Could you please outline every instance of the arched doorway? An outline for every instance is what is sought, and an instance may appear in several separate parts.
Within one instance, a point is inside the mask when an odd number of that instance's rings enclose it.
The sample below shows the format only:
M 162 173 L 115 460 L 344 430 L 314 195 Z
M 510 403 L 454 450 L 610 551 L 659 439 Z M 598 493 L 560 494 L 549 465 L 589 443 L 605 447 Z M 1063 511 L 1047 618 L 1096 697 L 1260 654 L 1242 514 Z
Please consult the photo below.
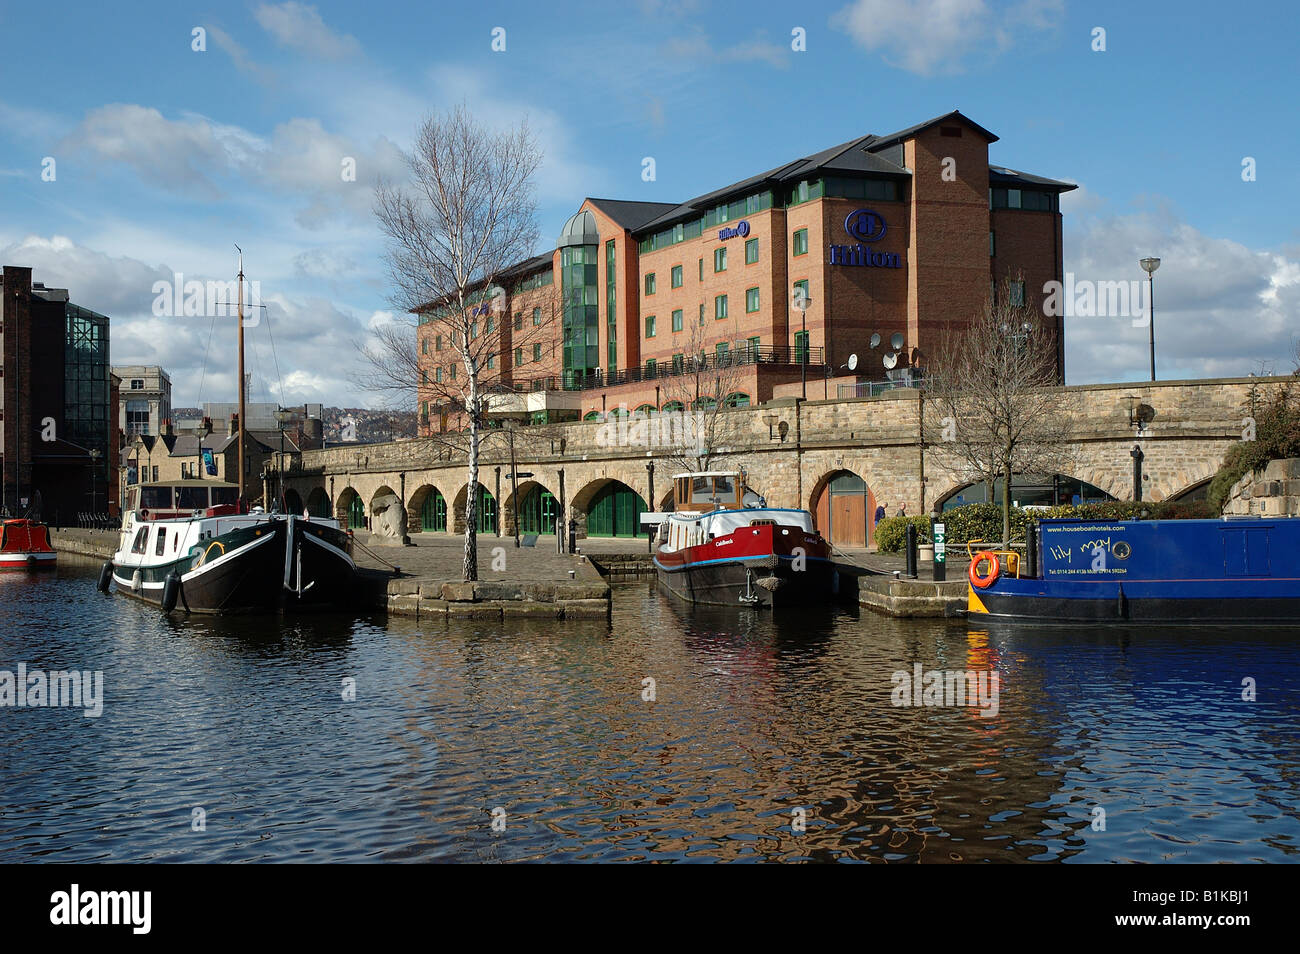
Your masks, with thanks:
M 497 502 L 491 493 L 480 483 L 477 488 L 477 495 L 475 505 L 475 520 L 476 532 L 482 534 L 492 534 L 497 532 Z M 467 499 L 467 489 L 463 487 L 457 495 L 455 506 L 457 525 L 455 532 L 463 532 Z
M 339 496 L 339 504 L 338 519 L 349 529 L 365 529 L 365 503 L 353 488 L 347 487 Z
M 822 535 L 838 547 L 867 547 L 874 541 L 874 533 L 876 502 L 873 494 L 864 480 L 852 471 L 840 470 L 828 475 L 816 497 L 813 509 L 817 528 Z
M 296 515 L 300 515 L 304 512 L 304 507 L 302 499 L 295 489 L 286 489 L 284 496 L 286 513 Z
M 318 487 L 312 490 L 308 496 L 306 504 L 307 509 L 312 517 L 328 518 L 330 514 L 330 503 L 329 498 L 324 488 Z
M 587 508 L 586 532 L 588 536 L 619 537 L 630 537 L 645 536 L 645 531 L 639 523 L 640 515 L 647 510 L 644 500 L 631 488 L 619 481 L 610 480 L 598 489 L 591 498 Z
M 1092 484 L 1068 475 L 1056 474 L 1049 476 L 1016 474 L 1012 480 L 1012 505 L 1018 507 L 1091 503 L 1110 501 L 1116 498 Z M 989 484 L 982 482 L 969 484 L 955 488 L 939 501 L 940 509 L 944 511 L 968 504 L 1002 503 L 1005 479 L 998 479 L 990 492 Z
M 555 521 L 558 510 L 558 502 L 551 492 L 541 485 L 534 483 L 522 493 L 518 509 L 519 531 L 524 534 L 554 534 Z

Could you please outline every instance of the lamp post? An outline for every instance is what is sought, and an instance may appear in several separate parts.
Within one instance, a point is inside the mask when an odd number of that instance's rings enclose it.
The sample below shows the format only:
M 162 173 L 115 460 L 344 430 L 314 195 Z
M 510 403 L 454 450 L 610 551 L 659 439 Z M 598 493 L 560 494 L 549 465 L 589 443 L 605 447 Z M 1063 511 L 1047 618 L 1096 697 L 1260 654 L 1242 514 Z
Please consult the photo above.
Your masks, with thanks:
M 90 482 L 92 502 L 91 513 L 92 515 L 96 513 L 97 496 L 95 482 L 98 463 L 103 453 L 97 448 L 92 448 L 89 453 L 91 461 L 90 470 Z
M 1142 501 L 1142 463 L 1144 459 L 1144 453 L 1140 445 L 1135 444 L 1131 450 L 1130 455 L 1133 460 L 1133 495 L 1135 503 Z
M 1149 287 L 1149 330 L 1150 352 L 1150 366 L 1151 382 L 1156 380 L 1155 348 L 1154 337 L 1154 302 L 1153 277 L 1161 262 L 1160 258 L 1148 257 L 1140 260 L 1141 267 L 1148 273 Z
M 801 285 L 796 288 L 794 296 L 794 303 L 801 313 L 801 330 L 800 337 L 803 343 L 802 354 L 796 346 L 796 353 L 799 357 L 801 372 L 802 398 L 806 400 L 807 396 L 807 380 L 808 342 L 806 328 L 806 310 L 812 301 L 804 287 Z

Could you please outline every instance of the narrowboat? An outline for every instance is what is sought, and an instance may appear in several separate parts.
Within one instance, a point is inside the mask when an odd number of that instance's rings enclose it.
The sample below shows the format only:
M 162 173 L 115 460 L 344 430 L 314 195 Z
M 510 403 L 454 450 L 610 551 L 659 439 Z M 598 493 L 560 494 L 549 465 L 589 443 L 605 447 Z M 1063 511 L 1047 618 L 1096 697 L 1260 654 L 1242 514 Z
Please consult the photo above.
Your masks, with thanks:
M 710 471 L 678 474 L 674 478 L 674 511 L 642 514 L 642 524 L 658 525 L 654 561 L 659 584 L 674 595 L 694 603 L 737 606 L 773 607 L 830 599 L 837 581 L 830 546 L 815 529 L 809 511 L 768 507 L 765 500 L 745 486 L 743 472 Z
M 216 481 L 190 479 L 131 487 L 116 554 L 101 570 L 99 588 L 106 593 L 113 582 L 118 593 L 156 604 L 169 613 L 178 607 L 194 613 L 236 613 L 341 608 L 350 604 L 356 570 L 345 531 L 332 519 L 263 512 L 260 508 L 241 514 L 237 505 L 238 485 Z
M 1126 521 L 1043 520 L 1030 528 L 1024 560 L 1007 551 L 985 551 L 975 554 L 968 573 L 968 614 L 969 620 L 1050 623 L 1152 622 L 1300 623 L 1300 520 L 1289 518 L 1234 517 L 1221 519 Z
M 0 570 L 29 570 L 55 567 L 57 554 L 49 542 L 48 528 L 40 522 L 24 518 L 4 520 L 0 527 Z

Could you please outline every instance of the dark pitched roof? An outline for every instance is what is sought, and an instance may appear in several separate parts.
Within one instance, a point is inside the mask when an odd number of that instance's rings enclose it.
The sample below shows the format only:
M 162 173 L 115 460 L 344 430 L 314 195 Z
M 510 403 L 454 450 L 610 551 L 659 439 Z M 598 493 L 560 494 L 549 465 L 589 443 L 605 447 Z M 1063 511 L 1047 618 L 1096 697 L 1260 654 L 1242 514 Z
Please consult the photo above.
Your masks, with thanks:
M 666 202 L 634 201 L 588 197 L 586 201 L 590 202 L 608 215 L 616 222 L 629 230 L 636 230 L 667 212 L 677 207 L 676 203 Z
M 1078 186 L 1072 183 L 1038 176 L 1002 167 L 990 165 L 990 184 L 1007 185 L 1019 185 L 1032 186 L 1049 191 L 1062 192 L 1076 190 Z
M 960 121 L 972 128 L 979 133 L 990 143 L 998 141 L 999 137 L 962 114 L 957 109 L 945 114 L 906 128 L 882 137 L 876 137 L 876 141 L 872 147 L 876 149 L 884 148 L 914 137 L 918 133 L 932 126 L 945 122 Z

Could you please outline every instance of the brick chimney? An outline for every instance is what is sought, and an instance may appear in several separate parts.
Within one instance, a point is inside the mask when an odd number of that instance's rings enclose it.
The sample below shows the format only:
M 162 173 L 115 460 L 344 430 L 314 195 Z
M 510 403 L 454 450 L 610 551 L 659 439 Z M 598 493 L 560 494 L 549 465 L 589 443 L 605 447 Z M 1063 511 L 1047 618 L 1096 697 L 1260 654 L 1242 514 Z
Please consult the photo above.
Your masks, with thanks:
M 228 431 L 228 437 L 234 437 L 239 431 L 238 413 L 235 413 L 230 416 Z
M 162 436 L 169 437 L 175 436 L 174 427 L 172 420 L 168 418 L 163 420 L 162 425 Z

